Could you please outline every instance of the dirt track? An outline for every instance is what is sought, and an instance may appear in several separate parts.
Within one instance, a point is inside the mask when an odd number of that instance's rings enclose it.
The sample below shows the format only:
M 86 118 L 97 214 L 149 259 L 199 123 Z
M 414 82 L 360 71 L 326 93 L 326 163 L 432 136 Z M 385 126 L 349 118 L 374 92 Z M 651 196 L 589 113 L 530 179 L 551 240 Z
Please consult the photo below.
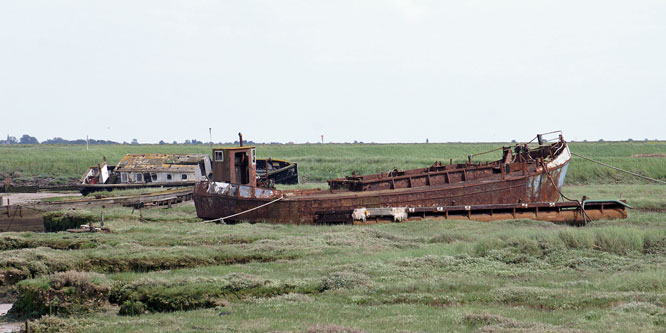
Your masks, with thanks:
M 2 196 L 2 202 L 0 206 L 6 206 L 8 198 L 10 200 L 10 204 L 26 204 L 32 202 L 38 201 L 47 198 L 59 197 L 68 196 L 80 196 L 80 193 L 77 192 L 65 193 L 38 192 L 36 193 L 0 193 L 0 196 Z

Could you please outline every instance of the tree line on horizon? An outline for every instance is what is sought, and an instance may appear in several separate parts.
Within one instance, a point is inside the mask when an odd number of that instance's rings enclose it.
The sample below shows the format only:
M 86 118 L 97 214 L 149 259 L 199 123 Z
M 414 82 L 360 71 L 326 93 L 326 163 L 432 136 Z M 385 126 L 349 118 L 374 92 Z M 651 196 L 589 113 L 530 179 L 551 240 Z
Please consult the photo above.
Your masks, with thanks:
M 132 139 L 130 143 L 126 142 L 118 142 L 109 140 L 85 139 L 81 139 L 69 140 L 57 137 L 40 142 L 37 138 L 26 134 L 17 139 L 16 137 L 8 135 L 7 136 L 6 140 L 0 140 L 0 144 L 87 144 L 129 144 L 136 145 L 140 144 L 137 139 Z M 174 140 L 171 144 L 199 145 L 208 144 L 196 139 L 189 139 L 181 143 Z M 238 140 L 233 142 L 217 143 L 218 144 L 238 144 Z M 256 142 L 251 141 L 244 141 L 244 143 L 252 145 Z M 158 144 L 163 145 L 168 143 L 161 139 Z
M 87 144 L 129 144 L 136 145 L 140 144 L 137 139 L 132 139 L 129 143 L 125 141 L 122 143 L 110 140 L 84 139 L 67 140 L 60 137 L 55 137 L 41 142 L 35 137 L 25 134 L 18 139 L 13 136 L 7 135 L 6 140 L 0 140 L 0 144 Z M 193 145 L 212 144 L 209 142 L 203 142 L 196 139 L 188 139 L 181 143 L 174 140 L 170 143 L 161 140 L 157 143 L 161 145 L 169 144 L 178 145 L 176 144 Z M 238 140 L 233 142 L 218 142 L 214 144 L 227 145 L 239 145 Z M 244 144 L 252 145 L 263 144 L 249 140 L 244 140 Z M 581 140 L 569 140 L 569 142 L 595 142 L 595 141 Z M 640 141 L 630 138 L 626 140 L 617 140 L 620 141 L 635 142 Z M 280 142 L 271 142 L 269 143 L 262 143 L 265 144 L 284 144 Z M 354 141 L 353 144 L 362 144 L 365 142 Z M 600 139 L 596 142 L 605 142 L 605 139 Z M 652 141 L 647 138 L 641 141 Z M 510 142 L 517 143 L 515 139 Z M 293 142 L 289 142 L 286 144 L 293 144 Z M 429 143 L 428 138 L 425 143 Z M 659 141 L 659 139 L 654 139 L 654 141 Z M 307 142 L 308 145 L 311 142 Z

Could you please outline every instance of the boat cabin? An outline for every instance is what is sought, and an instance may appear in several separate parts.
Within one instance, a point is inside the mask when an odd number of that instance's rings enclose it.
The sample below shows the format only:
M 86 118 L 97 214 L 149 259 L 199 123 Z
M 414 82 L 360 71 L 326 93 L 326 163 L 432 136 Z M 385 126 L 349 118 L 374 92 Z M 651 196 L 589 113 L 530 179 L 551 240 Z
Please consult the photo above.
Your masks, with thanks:
M 239 184 L 251 186 L 256 186 L 256 150 L 254 146 L 243 146 L 238 147 L 214 148 L 212 166 L 213 175 L 212 180 L 218 182 L 225 182 L 233 184 Z
M 114 170 L 114 176 L 120 180 L 116 179 L 111 183 L 131 184 L 154 183 L 169 183 L 192 182 L 201 180 L 207 177 L 210 172 L 210 157 L 206 154 L 127 154 L 120 161 Z

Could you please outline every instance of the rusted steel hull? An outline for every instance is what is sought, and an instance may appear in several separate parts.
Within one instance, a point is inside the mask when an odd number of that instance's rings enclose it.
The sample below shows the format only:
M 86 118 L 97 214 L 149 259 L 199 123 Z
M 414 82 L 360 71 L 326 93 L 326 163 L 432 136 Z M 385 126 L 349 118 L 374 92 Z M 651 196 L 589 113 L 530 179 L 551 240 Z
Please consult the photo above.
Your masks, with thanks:
M 540 201 L 551 202 L 557 201 L 559 194 L 555 185 L 562 186 L 569 161 L 569 154 L 560 161 L 551 164 L 547 173 L 541 166 L 524 175 L 522 171 L 504 173 L 473 180 L 426 186 L 358 192 L 341 190 L 300 191 L 286 192 L 240 185 L 206 181 L 197 183 L 194 192 L 194 199 L 198 217 L 205 219 L 216 219 L 240 213 L 270 202 L 284 195 L 284 198 L 270 205 L 232 217 L 227 221 L 240 221 L 305 224 L 328 223 L 352 223 L 352 218 L 348 212 L 356 208 L 452 206 L 458 205 L 503 204 Z
M 270 159 L 257 159 L 256 168 L 256 173 L 257 177 L 275 184 L 298 184 L 298 168 L 297 163 L 290 162 L 282 160 L 274 159 L 268 158 Z
M 623 219 L 627 217 L 627 208 L 631 208 L 624 201 L 611 200 L 607 201 L 581 202 L 576 201 L 556 202 L 540 202 L 525 204 L 505 204 L 433 207 L 418 207 L 369 209 L 365 208 L 357 209 L 349 213 L 355 217 L 354 224 L 367 224 L 387 222 L 398 222 L 416 220 L 427 218 L 437 218 L 449 220 L 470 220 L 486 222 L 490 221 L 514 219 L 527 219 L 579 225 L 583 225 L 590 221 L 604 219 Z
M 571 155 L 567 144 L 560 135 L 559 141 L 543 145 L 539 136 L 539 146 L 530 150 L 527 144 L 501 148 L 504 154 L 501 160 L 483 163 L 472 163 L 470 158 L 468 163 L 458 164 L 438 162 L 427 168 L 400 171 L 396 169 L 387 173 L 348 177 L 329 180 L 329 189 L 279 191 L 272 188 L 257 187 L 255 183 L 234 184 L 220 181 L 203 181 L 195 185 L 193 200 L 199 217 L 207 220 L 220 219 L 233 222 L 238 221 L 303 224 L 352 223 L 354 219 L 352 212 L 360 208 L 406 208 L 426 211 L 434 209 L 454 212 L 456 207 L 485 207 L 489 205 L 519 205 L 545 203 L 552 208 L 560 198 L 559 188 L 563 185 Z M 537 207 L 535 212 L 518 209 L 518 217 L 514 209 L 510 218 L 521 218 L 535 214 L 536 218 L 555 221 L 577 222 L 579 217 L 574 209 L 543 210 L 539 216 Z M 497 210 L 495 216 L 489 219 L 505 218 L 506 211 Z M 483 208 L 475 210 L 480 220 L 484 218 Z M 605 217 L 593 212 L 589 218 Z M 624 212 L 611 216 L 620 218 Z

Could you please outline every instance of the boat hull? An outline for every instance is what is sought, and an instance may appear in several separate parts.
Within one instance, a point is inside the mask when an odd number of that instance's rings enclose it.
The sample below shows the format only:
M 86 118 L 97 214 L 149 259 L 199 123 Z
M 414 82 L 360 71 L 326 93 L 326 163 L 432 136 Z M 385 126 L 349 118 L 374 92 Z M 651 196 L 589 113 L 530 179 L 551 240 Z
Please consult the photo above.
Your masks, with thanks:
M 558 189 L 562 184 L 568 167 L 569 157 L 567 148 L 566 153 L 532 172 L 524 175 L 519 173 L 496 175 L 492 177 L 434 186 L 424 186 L 411 188 L 356 192 L 348 191 L 321 191 L 305 193 L 286 192 L 270 189 L 207 181 L 196 183 L 194 193 L 194 200 L 198 217 L 208 220 L 222 218 L 241 213 L 224 220 L 258 222 L 302 224 L 335 223 L 349 223 L 353 222 L 349 212 L 357 208 L 450 206 L 488 204 L 502 204 L 536 202 L 556 202 L 560 195 Z

